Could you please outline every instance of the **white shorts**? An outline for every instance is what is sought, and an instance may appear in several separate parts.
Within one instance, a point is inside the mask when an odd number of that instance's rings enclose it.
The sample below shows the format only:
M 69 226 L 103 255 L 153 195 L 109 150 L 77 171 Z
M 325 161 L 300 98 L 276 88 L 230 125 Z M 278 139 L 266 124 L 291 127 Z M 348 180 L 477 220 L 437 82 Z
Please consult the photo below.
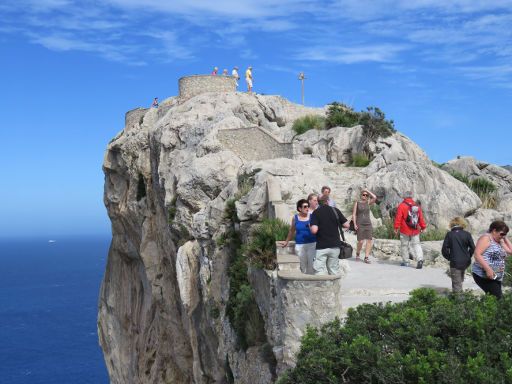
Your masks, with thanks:
M 253 79 L 250 79 L 246 78 L 246 82 L 248 86 L 252 88 L 253 85 L 252 80 Z

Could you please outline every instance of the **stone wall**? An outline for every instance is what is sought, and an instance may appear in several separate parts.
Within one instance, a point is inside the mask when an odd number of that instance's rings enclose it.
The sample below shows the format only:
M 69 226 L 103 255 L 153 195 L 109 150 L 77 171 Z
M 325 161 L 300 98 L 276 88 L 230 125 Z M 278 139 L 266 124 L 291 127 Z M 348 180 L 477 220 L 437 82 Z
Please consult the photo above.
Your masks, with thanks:
M 236 92 L 236 82 L 234 76 L 225 76 L 219 75 L 215 76 L 211 75 L 195 75 L 179 78 L 179 95 L 181 99 L 188 99 L 199 94 L 207 92 Z
M 252 127 L 248 128 L 232 129 L 218 131 L 218 140 L 228 149 L 235 153 L 243 159 L 248 161 L 272 159 L 277 158 L 293 158 L 293 151 L 291 143 L 285 143 L 280 141 L 264 130 L 260 127 Z
M 148 110 L 147 108 L 137 108 L 127 112 L 125 115 L 125 131 L 128 132 L 139 128 L 143 119 L 144 116 Z

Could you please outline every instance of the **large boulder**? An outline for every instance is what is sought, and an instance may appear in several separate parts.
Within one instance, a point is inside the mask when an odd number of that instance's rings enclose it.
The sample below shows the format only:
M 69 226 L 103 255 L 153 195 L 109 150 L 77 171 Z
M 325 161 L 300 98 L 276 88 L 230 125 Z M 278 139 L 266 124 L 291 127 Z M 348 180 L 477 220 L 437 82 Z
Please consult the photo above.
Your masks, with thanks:
M 496 195 L 498 202 L 496 209 L 501 212 L 512 212 L 512 174 L 504 168 L 496 165 L 476 160 L 474 157 L 459 157 L 449 161 L 442 166 L 443 169 L 449 172 L 457 172 L 465 176 L 470 180 L 473 180 L 477 178 L 483 178 L 494 184 L 497 188 Z
M 369 189 L 376 192 L 381 202 L 381 209 L 385 212 L 391 212 L 403 199 L 404 192 L 412 190 L 415 200 L 420 201 L 428 224 L 441 228 L 447 227 L 450 219 L 456 216 L 467 216 L 476 210 L 481 204 L 479 197 L 467 187 L 464 183 L 460 182 L 428 162 L 397 161 L 372 173 L 371 164 L 366 171 L 367 177 L 365 184 Z

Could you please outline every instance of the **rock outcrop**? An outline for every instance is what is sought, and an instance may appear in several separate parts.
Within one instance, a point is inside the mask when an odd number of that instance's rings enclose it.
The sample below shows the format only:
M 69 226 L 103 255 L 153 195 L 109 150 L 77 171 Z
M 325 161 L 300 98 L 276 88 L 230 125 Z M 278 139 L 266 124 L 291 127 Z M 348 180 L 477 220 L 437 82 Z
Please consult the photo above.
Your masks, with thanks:
M 352 153 L 362 152 L 364 139 L 361 127 L 345 128 L 339 127 L 326 131 L 310 131 L 296 137 L 291 128 L 294 120 L 308 114 L 324 114 L 325 110 L 297 106 L 280 97 L 226 92 L 201 94 L 186 100 L 175 98 L 166 99 L 158 109 L 138 109 L 127 113 L 126 127 L 109 143 L 104 161 L 105 183 L 104 199 L 112 225 L 113 236 L 100 295 L 98 325 L 100 341 L 112 383 L 271 383 L 281 370 L 293 364 L 293 356 L 306 323 L 321 324 L 337 312 L 328 306 L 339 301 L 336 282 L 330 281 L 331 295 L 326 293 L 326 283 L 290 278 L 263 270 L 252 270 L 249 277 L 264 324 L 265 340 L 245 348 L 240 348 L 235 330 L 225 312 L 229 297 L 229 269 L 231 257 L 228 247 L 220 245 L 219 239 L 228 232 L 230 224 L 225 217 L 226 202 L 236 198 L 237 228 L 243 240 L 248 238 L 254 226 L 269 215 L 289 220 L 295 209 L 295 201 L 319 190 L 322 185 L 330 185 L 337 204 L 347 216 L 360 188 L 367 187 L 378 193 L 382 215 L 386 215 L 399 202 L 402 192 L 411 189 L 421 201 L 431 224 L 442 228 L 452 216 L 477 213 L 482 202 L 467 186 L 433 165 L 421 148 L 400 133 L 365 144 L 374 158 L 367 168 L 347 167 Z M 491 177 L 501 178 L 500 188 L 510 188 L 509 179 L 490 166 L 481 169 L 477 167 L 479 172 L 493 172 Z M 276 159 L 272 145 L 285 150 Z M 311 289 L 303 298 L 299 298 L 301 289 Z M 391 248 L 381 245 L 383 255 Z M 435 260 L 436 245 L 430 253 Z

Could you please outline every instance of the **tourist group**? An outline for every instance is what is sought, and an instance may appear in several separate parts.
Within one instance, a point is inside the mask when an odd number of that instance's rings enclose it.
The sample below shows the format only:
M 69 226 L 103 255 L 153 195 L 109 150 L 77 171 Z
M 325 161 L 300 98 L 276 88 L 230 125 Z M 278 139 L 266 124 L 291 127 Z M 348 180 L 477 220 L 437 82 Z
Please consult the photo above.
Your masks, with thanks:
M 307 274 L 324 275 L 328 274 L 333 275 L 340 273 L 339 261 L 340 247 L 343 247 L 343 231 L 353 230 L 357 235 L 356 260 L 369 264 L 372 248 L 373 229 L 370 217 L 370 206 L 377 202 L 377 196 L 366 188 L 362 190 L 359 198 L 354 204 L 350 221 L 340 212 L 331 196 L 331 187 L 323 186 L 319 195 L 312 193 L 305 199 L 297 201 L 296 208 L 298 213 L 293 216 L 287 238 L 279 244 L 285 248 L 291 240 L 295 239 L 295 253 L 299 258 L 301 272 Z M 453 292 L 461 292 L 466 269 L 471 265 L 471 259 L 474 255 L 472 274 L 476 284 L 486 292 L 501 299 L 502 293 L 502 281 L 505 274 L 505 258 L 512 253 L 512 244 L 507 237 L 509 228 L 504 221 L 495 221 L 491 223 L 488 232 L 479 238 L 475 246 L 471 234 L 465 230 L 467 225 L 466 220 L 460 217 L 455 217 L 449 222 L 450 230 L 443 241 L 442 254 L 450 263 L 450 274 Z M 394 221 L 394 231 L 400 238 L 402 266 L 407 267 L 411 259 L 416 259 L 416 269 L 423 269 L 423 253 L 420 243 L 420 235 L 427 227 L 420 202 L 413 199 L 413 193 L 409 191 L 404 193 L 402 202 L 397 206 Z M 360 257 L 364 244 L 364 258 Z

